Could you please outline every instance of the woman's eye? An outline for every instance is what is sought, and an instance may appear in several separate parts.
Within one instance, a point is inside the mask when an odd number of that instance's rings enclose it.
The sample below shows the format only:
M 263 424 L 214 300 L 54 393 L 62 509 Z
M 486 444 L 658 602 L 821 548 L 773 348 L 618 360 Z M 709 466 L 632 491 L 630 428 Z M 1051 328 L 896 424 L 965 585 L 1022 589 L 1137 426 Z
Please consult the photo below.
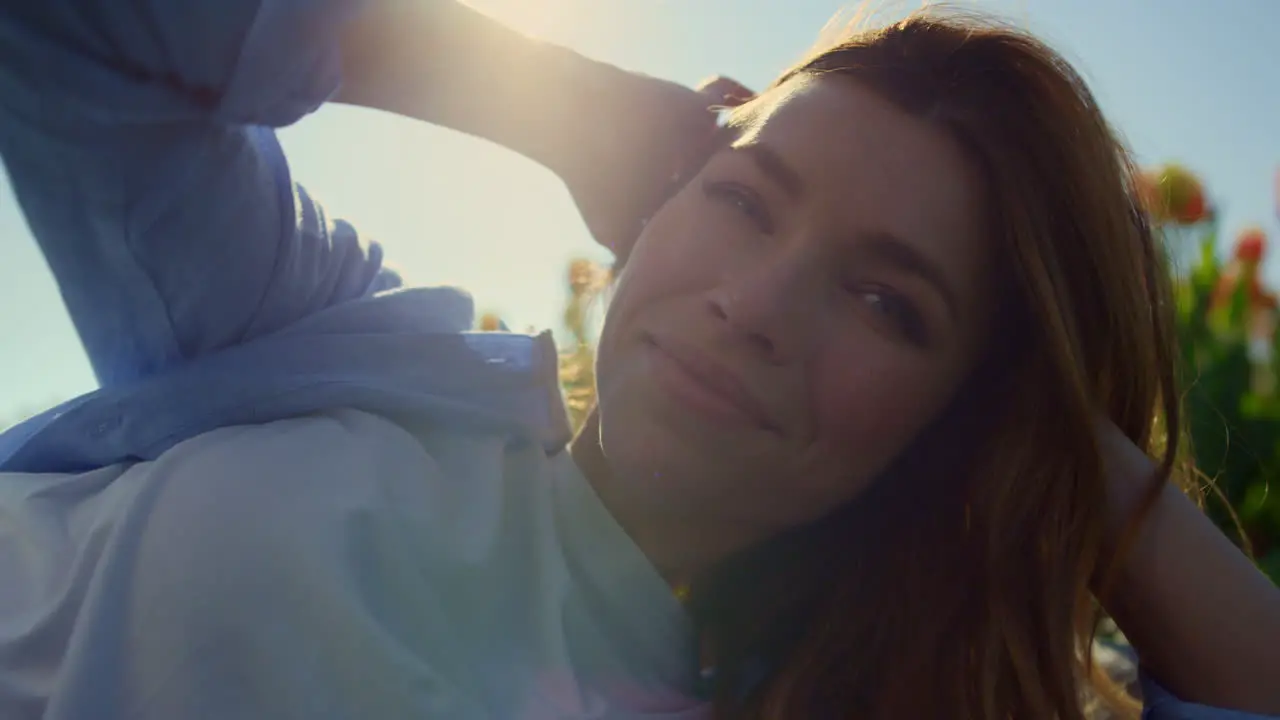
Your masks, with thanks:
M 715 202 L 724 204 L 740 213 L 758 227 L 761 232 L 768 234 L 773 232 L 773 223 L 765 204 L 758 194 L 748 187 L 732 182 L 706 182 L 703 187 L 706 197 Z
M 869 288 L 863 287 L 854 289 L 854 293 L 871 311 L 890 324 L 894 332 L 900 334 L 911 342 L 922 345 L 927 341 L 925 325 L 922 316 L 913 303 L 904 296 L 884 288 Z

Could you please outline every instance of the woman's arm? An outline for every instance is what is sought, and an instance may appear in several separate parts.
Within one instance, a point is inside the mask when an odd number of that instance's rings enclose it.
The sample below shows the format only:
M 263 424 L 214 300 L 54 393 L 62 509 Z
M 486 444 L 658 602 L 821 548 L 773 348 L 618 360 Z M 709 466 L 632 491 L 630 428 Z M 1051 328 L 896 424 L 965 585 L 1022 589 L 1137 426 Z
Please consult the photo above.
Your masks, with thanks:
M 295 184 L 271 127 L 291 123 L 320 105 L 335 91 L 340 79 L 338 36 L 358 5 L 348 0 L 45 0 L 0 0 L 0 150 L 21 206 L 52 271 L 102 385 L 127 383 L 199 356 L 269 333 L 322 308 L 398 284 L 397 276 L 382 268 L 380 250 L 362 242 L 351 226 L 333 221 Z
M 565 182 L 596 239 L 608 247 L 623 251 L 638 233 L 640 222 L 664 200 L 677 174 L 702 162 L 716 126 L 709 106 L 724 101 L 724 93 L 737 85 L 723 81 L 711 85 L 712 93 L 702 93 L 671 83 L 619 69 L 518 33 L 462 3 L 447 0 L 434 2 L 390 2 L 373 5 L 351 25 L 343 39 L 344 82 L 335 100 L 393 112 L 471 134 L 509 148 L 547 167 Z
M 1280 715 L 1280 593 L 1180 490 L 1171 484 L 1165 486 L 1142 524 L 1105 600 L 1106 608 L 1138 652 L 1144 666 L 1155 679 L 1184 701 L 1257 713 Z M 1113 509 L 1112 536 L 1118 538 L 1154 472 L 1153 462 L 1112 425 L 1102 433 L 1102 445 L 1107 462 Z

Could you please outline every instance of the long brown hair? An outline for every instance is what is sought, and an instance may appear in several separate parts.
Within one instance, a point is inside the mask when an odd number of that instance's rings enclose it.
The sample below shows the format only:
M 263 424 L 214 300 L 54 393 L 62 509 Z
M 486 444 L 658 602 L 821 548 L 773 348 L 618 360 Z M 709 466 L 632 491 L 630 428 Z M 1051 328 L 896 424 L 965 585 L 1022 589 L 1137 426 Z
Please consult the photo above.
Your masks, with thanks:
M 1096 434 L 1099 418 L 1108 415 L 1129 438 L 1161 461 L 1151 492 L 1170 479 L 1179 450 L 1179 419 L 1170 295 L 1158 245 L 1137 201 L 1134 166 L 1084 82 L 1065 60 L 1032 36 L 983 16 L 928 9 L 888 27 L 855 32 L 784 73 L 774 86 L 797 76 L 835 76 L 860 82 L 912 115 L 938 123 L 970 152 L 989 184 L 990 224 L 1001 246 L 1004 279 L 995 340 L 986 361 L 946 413 L 862 496 L 830 516 L 733 557 L 694 582 L 689 605 L 719 667 L 713 687 L 718 718 L 1084 718 L 1085 690 L 1102 682 L 1091 664 L 1089 648 L 1098 615 L 1094 595 L 1110 557 L 1103 550 L 1107 497 Z

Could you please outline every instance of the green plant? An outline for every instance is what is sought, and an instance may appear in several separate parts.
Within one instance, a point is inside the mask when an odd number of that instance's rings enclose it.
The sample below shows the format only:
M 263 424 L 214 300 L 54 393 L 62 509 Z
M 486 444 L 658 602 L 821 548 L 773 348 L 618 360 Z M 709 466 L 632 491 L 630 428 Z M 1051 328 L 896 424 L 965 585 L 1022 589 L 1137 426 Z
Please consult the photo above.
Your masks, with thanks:
M 1280 348 L 1274 337 L 1267 340 L 1273 345 L 1270 362 L 1250 354 L 1250 342 L 1259 343 L 1268 333 L 1256 333 L 1256 313 L 1274 311 L 1265 306 L 1265 297 L 1249 267 L 1243 272 L 1218 260 L 1216 253 L 1218 233 L 1212 220 L 1197 233 L 1170 232 L 1169 241 L 1199 243 L 1199 259 L 1178 281 L 1178 322 L 1188 433 L 1195 464 L 1208 484 L 1207 513 L 1232 537 L 1238 538 L 1272 580 L 1280 583 L 1280 498 L 1272 494 L 1273 480 L 1280 478 L 1280 395 L 1276 394 L 1274 378 L 1278 368 L 1274 360 Z

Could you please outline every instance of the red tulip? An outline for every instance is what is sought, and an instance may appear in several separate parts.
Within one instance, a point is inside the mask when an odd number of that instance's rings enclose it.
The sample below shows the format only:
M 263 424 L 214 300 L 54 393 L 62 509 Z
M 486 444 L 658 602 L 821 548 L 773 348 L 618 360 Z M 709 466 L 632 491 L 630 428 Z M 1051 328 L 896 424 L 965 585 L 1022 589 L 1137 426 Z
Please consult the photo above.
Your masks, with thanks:
M 1176 164 L 1168 164 L 1159 169 L 1155 182 L 1160 214 L 1182 224 L 1191 224 L 1204 220 L 1208 215 L 1208 208 L 1202 183 L 1195 175 L 1185 168 Z
M 1260 228 L 1254 227 L 1242 231 L 1237 238 L 1234 251 L 1235 258 L 1246 262 L 1257 263 L 1261 261 L 1266 251 L 1267 242 L 1265 232 Z

